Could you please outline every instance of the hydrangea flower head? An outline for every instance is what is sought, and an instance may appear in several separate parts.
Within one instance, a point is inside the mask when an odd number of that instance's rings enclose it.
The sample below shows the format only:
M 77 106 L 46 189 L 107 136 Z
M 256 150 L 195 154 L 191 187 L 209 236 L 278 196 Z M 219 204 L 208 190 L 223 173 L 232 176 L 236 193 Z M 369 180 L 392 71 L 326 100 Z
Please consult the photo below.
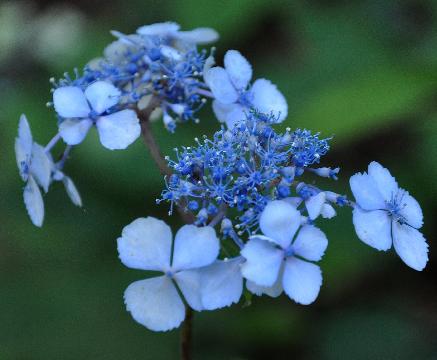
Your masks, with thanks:
M 293 239 L 301 224 L 301 214 L 288 202 L 281 200 L 276 200 L 268 203 L 260 216 L 260 229 L 264 235 L 254 235 L 246 244 L 241 253 L 246 260 L 242 265 L 242 274 L 248 280 L 247 286 L 250 291 L 257 294 L 266 293 L 272 296 L 278 296 L 284 290 L 289 297 L 298 303 L 306 305 L 311 303 L 317 298 L 322 282 L 321 268 L 312 261 L 319 261 L 322 257 L 328 244 L 327 238 L 322 231 L 311 225 L 304 225 L 300 230 L 294 240 Z
M 102 145 L 110 150 L 119 149 L 124 149 L 136 140 L 140 135 L 141 130 L 137 116 L 133 110 L 127 109 L 107 114 L 108 110 L 115 106 L 119 101 L 121 93 L 115 86 L 106 81 L 96 81 L 88 86 L 83 92 L 81 88 L 74 86 L 66 86 L 57 88 L 53 94 L 53 100 L 55 109 L 59 116 L 64 119 L 59 126 L 59 130 L 62 137 L 65 142 L 70 145 L 76 145 L 82 142 L 92 125 L 96 125 Z
M 357 203 L 353 211 L 353 221 L 358 237 L 366 244 L 378 250 L 387 251 L 393 245 L 397 253 L 406 264 L 412 268 L 419 271 L 424 269 L 428 260 L 428 246 L 424 237 L 418 230 L 423 224 L 423 215 L 419 204 L 407 191 L 399 187 L 395 179 L 386 168 L 375 161 L 369 164 L 367 173 L 357 173 L 350 178 L 350 185 Z
M 200 276 L 196 269 L 212 264 L 217 258 L 219 250 L 219 241 L 213 228 L 208 226 L 202 227 L 191 225 L 186 225 L 180 228 L 175 237 L 173 246 L 172 233 L 170 227 L 162 221 L 152 217 L 137 219 L 123 229 L 122 236 L 117 240 L 119 256 L 122 262 L 130 268 L 163 272 L 162 276 L 134 282 L 125 291 L 125 302 L 128 310 L 136 321 L 154 331 L 167 331 L 179 326 L 185 317 L 185 307 L 175 285 L 179 288 L 189 306 L 198 311 L 203 309 L 199 288 Z
M 214 112 L 218 120 L 226 123 L 229 128 L 232 128 L 237 122 L 245 119 L 245 114 L 251 109 L 255 109 L 260 112 L 271 114 L 276 118 L 276 122 L 281 122 L 286 118 L 288 110 L 287 102 L 282 94 L 275 85 L 268 80 L 264 79 L 258 79 L 249 88 L 249 84 L 252 77 L 252 67 L 245 57 L 239 52 L 235 50 L 230 50 L 225 54 L 224 61 L 224 67 L 213 67 L 206 71 L 204 75 L 205 81 L 209 87 L 214 96 L 213 107 Z

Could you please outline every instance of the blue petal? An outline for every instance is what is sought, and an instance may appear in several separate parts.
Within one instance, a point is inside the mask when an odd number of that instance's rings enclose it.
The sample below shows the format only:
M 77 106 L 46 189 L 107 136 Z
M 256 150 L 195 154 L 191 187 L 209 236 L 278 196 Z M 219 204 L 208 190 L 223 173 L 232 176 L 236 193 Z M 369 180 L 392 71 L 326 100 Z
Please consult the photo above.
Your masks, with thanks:
M 92 107 L 94 111 L 98 114 L 102 114 L 102 113 L 118 103 L 121 93 L 114 85 L 108 82 L 104 81 L 97 81 L 87 87 L 85 91 L 85 95 Z
M 209 70 L 205 76 L 205 80 L 216 100 L 224 104 L 230 104 L 235 103 L 238 99 L 238 94 L 230 80 L 228 75 L 225 69 L 220 67 L 214 67 Z
M 186 301 L 191 308 L 197 311 L 202 311 L 203 309 L 201 298 L 200 290 L 201 284 L 200 280 L 201 278 L 199 271 L 197 270 L 189 270 L 181 271 L 175 274 L 174 278 Z
M 70 199 L 73 203 L 75 205 L 81 207 L 82 205 L 82 201 L 79 193 L 74 183 L 69 176 L 64 176 L 62 180 L 64 184 L 65 189 Z
M 234 103 L 230 104 L 224 104 L 216 100 L 213 100 L 212 105 L 213 110 L 216 117 L 220 122 L 226 122 L 228 114 L 237 107 L 241 106 L 239 105 Z
M 277 87 L 268 80 L 264 79 L 257 79 L 254 83 L 250 91 L 252 92 L 253 98 L 252 102 L 254 107 L 259 111 L 267 114 L 272 113 L 277 117 L 277 123 L 281 122 L 287 117 L 288 111 L 288 106 L 286 101 L 284 97 Z
M 358 204 L 361 208 L 365 210 L 369 210 L 386 209 L 386 204 L 382 195 L 379 190 L 374 178 L 365 173 L 364 174 L 358 173 L 350 177 L 350 184 L 352 192 Z
M 406 225 L 402 225 L 394 221 L 393 226 L 393 239 L 394 247 L 397 253 L 408 266 L 418 271 L 422 271 L 425 267 L 428 261 L 428 245 L 422 234 L 417 230 Z
M 59 126 L 59 132 L 62 138 L 66 144 L 71 145 L 77 145 L 83 141 L 92 125 L 92 120 L 85 118 L 87 119 L 79 120 L 67 119 L 61 122 Z
M 421 228 L 423 224 L 423 214 L 420 206 L 418 202 L 405 190 L 401 189 L 400 191 L 402 192 L 400 203 L 401 209 L 399 212 L 401 216 L 403 216 L 408 224 L 413 227 L 417 229 Z
M 214 29 L 210 28 L 197 28 L 190 31 L 180 31 L 175 35 L 178 39 L 186 42 L 195 44 L 202 45 L 217 41 L 219 37 L 219 35 Z
M 42 146 L 36 143 L 34 143 L 32 147 L 32 157 L 30 171 L 39 185 L 47 192 L 50 184 L 51 175 L 54 165 L 51 159 L 47 154 Z
M 44 216 L 44 205 L 42 196 L 38 186 L 32 176 L 29 176 L 28 181 L 23 193 L 24 201 L 27 211 L 32 222 L 36 226 L 41 227 L 43 222 Z
M 250 64 L 245 57 L 241 55 L 241 53 L 235 50 L 228 50 L 225 55 L 224 60 L 224 65 L 229 77 L 236 89 L 241 90 L 246 89 L 252 77 L 252 68 Z
M 316 195 L 311 197 L 307 200 L 305 201 L 305 205 L 308 212 L 308 215 L 311 220 L 314 220 L 321 214 L 323 206 L 325 202 L 326 198 L 325 192 L 321 192 Z
M 321 230 L 314 226 L 310 225 L 306 225 L 301 228 L 292 246 L 294 253 L 307 260 L 314 261 L 319 261 L 322 257 L 328 245 L 328 241 L 325 235 Z
M 59 116 L 66 118 L 84 118 L 88 116 L 90 109 L 84 93 L 79 87 L 69 86 L 65 86 L 56 89 L 53 94 L 53 100 L 55 109 Z
M 20 175 L 25 182 L 28 178 L 27 166 L 29 165 L 31 157 L 33 141 L 32 136 L 28 122 L 26 117 L 23 113 L 20 118 L 18 130 L 18 136 L 15 141 L 15 150 L 17 165 L 20 172 Z
M 232 129 L 236 124 L 243 121 L 247 118 L 246 114 L 248 110 L 238 104 L 236 104 L 232 111 L 231 111 L 227 114 L 226 119 L 225 121 L 228 128 L 228 129 Z
M 271 297 L 275 298 L 281 295 L 283 290 L 282 283 L 284 267 L 285 263 L 284 262 L 281 266 L 277 279 L 273 285 L 271 286 L 260 286 L 249 280 L 246 281 L 246 288 L 252 293 L 258 296 L 265 294 Z
M 396 194 L 398 190 L 398 186 L 395 178 L 391 175 L 389 171 L 377 162 L 374 161 L 369 164 L 368 169 L 368 173 L 373 179 L 380 193 L 383 197 L 385 201 L 390 201 L 395 194 Z
M 174 34 L 178 31 L 180 27 L 177 23 L 173 22 L 160 22 L 162 23 L 157 23 L 143 26 L 137 29 L 137 33 L 141 35 L 152 36 L 162 36 L 162 37 Z

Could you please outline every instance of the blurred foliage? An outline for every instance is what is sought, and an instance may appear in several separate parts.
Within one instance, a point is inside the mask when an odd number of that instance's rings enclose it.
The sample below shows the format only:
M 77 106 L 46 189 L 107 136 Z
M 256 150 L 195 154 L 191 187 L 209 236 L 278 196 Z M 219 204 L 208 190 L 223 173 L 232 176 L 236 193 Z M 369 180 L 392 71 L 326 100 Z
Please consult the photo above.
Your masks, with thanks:
M 432 243 L 437 231 L 434 220 L 436 207 L 437 113 L 436 103 L 437 77 L 437 3 L 430 0 L 361 1 L 357 2 L 319 0 L 310 2 L 242 0 L 166 1 L 143 0 L 33 1 L 10 0 L 0 2 L 0 141 L 3 146 L 0 156 L 0 215 L 3 220 L 0 229 L 0 359 L 169 359 L 178 357 L 178 332 L 158 334 L 150 332 L 133 322 L 123 305 L 122 294 L 129 282 L 149 275 L 125 268 L 117 259 L 115 240 L 124 226 L 136 217 L 150 215 L 166 218 L 167 208 L 153 204 L 162 187 L 162 180 L 140 140 L 125 152 L 110 152 L 100 146 L 94 134 L 73 152 L 67 170 L 81 191 L 86 206 L 82 209 L 73 208 L 60 186 L 46 196 L 46 223 L 41 230 L 34 228 L 26 216 L 13 151 L 13 145 L 19 115 L 23 112 L 28 115 L 36 139 L 43 144 L 57 130 L 53 113 L 44 106 L 50 99 L 48 78 L 84 65 L 89 59 L 98 56 L 110 40 L 109 29 L 132 32 L 142 24 L 168 20 L 178 21 L 186 29 L 209 25 L 220 31 L 221 39 L 216 45 L 218 60 L 228 48 L 239 48 L 252 61 L 256 77 L 268 77 L 284 92 L 289 102 L 290 116 L 284 126 L 303 127 L 335 136 L 332 150 L 323 164 L 342 166 L 342 179 L 334 185 L 336 190 L 349 195 L 347 179 L 355 171 L 363 170 L 370 160 L 378 160 L 391 169 L 402 186 L 410 190 L 423 206 L 425 217 L 424 232 L 431 244 L 430 263 L 424 273 L 416 273 L 404 266 L 395 255 L 378 253 L 359 242 L 354 232 L 349 210 L 340 210 L 337 219 L 320 224 L 330 240 L 330 246 L 322 263 L 324 282 L 319 299 L 310 308 L 296 305 L 283 296 L 278 300 L 254 297 L 250 307 L 235 306 L 229 309 L 198 314 L 195 319 L 195 353 L 197 359 L 412 359 L 432 359 L 437 357 L 437 309 L 436 262 Z M 175 137 L 168 134 L 159 123 L 154 128 L 165 153 L 170 154 L 174 145 L 191 144 L 195 135 L 212 133 L 218 127 L 210 111 L 206 109 L 201 112 L 201 125 L 181 125 Z

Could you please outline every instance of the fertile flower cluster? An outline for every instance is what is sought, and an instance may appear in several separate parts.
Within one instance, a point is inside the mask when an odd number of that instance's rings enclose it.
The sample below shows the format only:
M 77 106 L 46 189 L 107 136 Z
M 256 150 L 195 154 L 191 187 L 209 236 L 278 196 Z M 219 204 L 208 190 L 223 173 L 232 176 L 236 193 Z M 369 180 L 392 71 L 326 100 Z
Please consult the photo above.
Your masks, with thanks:
M 368 173 L 353 175 L 349 182 L 356 202 L 334 192 L 303 181 L 303 175 L 314 175 L 336 180 L 340 168 L 318 167 L 321 158 L 330 148 L 329 139 L 302 129 L 278 132 L 273 128 L 287 117 L 288 108 L 284 96 L 268 79 L 258 79 L 251 84 L 252 66 L 236 49 L 225 52 L 224 67 L 214 66 L 213 54 L 196 48 L 219 38 L 215 30 L 204 28 L 183 32 L 175 22 L 141 26 L 133 36 L 112 32 L 118 38 L 105 49 L 104 56 L 89 63 L 81 74 L 76 70 L 74 79 L 67 75 L 59 81 L 53 81 L 53 106 L 57 116 L 59 131 L 45 147 L 34 142 L 26 116 L 21 117 L 15 147 L 20 176 L 25 182 L 24 201 L 31 220 L 37 227 L 43 224 L 44 206 L 40 187 L 46 192 L 54 181 L 62 181 L 73 203 L 81 207 L 82 201 L 74 183 L 62 170 L 72 148 L 82 142 L 91 128 L 96 127 L 102 146 L 111 150 L 128 148 L 142 133 L 162 173 L 172 173 L 164 179 L 166 186 L 158 202 L 170 202 L 170 214 L 175 207 L 195 220 L 177 230 L 174 240 L 169 225 L 153 217 L 140 218 L 125 227 L 117 242 L 120 260 L 130 268 L 161 272 L 162 275 L 132 283 L 125 291 L 125 305 L 136 321 L 154 331 L 165 331 L 178 327 L 185 318 L 186 306 L 198 311 L 219 309 L 239 302 L 245 287 L 252 294 L 276 297 L 283 292 L 295 302 L 306 305 L 316 301 L 322 282 L 322 272 L 318 265 L 328 245 L 327 237 L 315 224 L 321 218 L 330 219 L 336 216 L 336 205 L 353 208 L 353 221 L 358 237 L 365 243 L 379 250 L 388 250 L 392 244 L 403 261 L 414 270 L 423 270 L 428 260 L 428 245 L 419 230 L 423 223 L 422 211 L 416 200 L 398 185 L 387 169 L 376 162 L 370 163 Z M 167 169 L 146 123 L 162 116 L 165 127 L 173 133 L 177 124 L 196 119 L 196 113 L 206 102 L 211 97 L 213 111 L 222 125 L 212 138 L 195 139 L 195 146 L 176 149 L 176 159 L 167 158 Z M 54 161 L 51 152 L 61 138 L 67 145 L 58 161 Z

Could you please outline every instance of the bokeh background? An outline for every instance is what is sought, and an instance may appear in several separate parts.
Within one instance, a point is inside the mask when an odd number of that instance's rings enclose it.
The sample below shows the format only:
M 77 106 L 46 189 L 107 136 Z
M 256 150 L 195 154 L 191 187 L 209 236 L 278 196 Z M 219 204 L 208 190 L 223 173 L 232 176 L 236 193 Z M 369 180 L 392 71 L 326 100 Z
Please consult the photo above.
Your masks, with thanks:
M 430 262 L 424 272 L 418 273 L 405 266 L 393 252 L 379 253 L 361 243 L 355 235 L 349 209 L 340 210 L 337 219 L 319 224 L 330 240 L 330 246 L 321 264 L 324 272 L 324 283 L 317 303 L 308 307 L 297 305 L 284 296 L 276 300 L 255 297 L 251 306 L 236 305 L 229 309 L 196 314 L 194 329 L 194 355 L 199 359 L 437 359 L 437 289 L 435 239 L 436 234 L 437 122 L 437 2 L 428 0 L 382 1 L 377 0 L 345 1 L 186 0 L 182 1 L 112 0 L 40 1 L 0 0 L 0 359 L 172 359 L 178 356 L 178 331 L 163 334 L 153 333 L 135 323 L 124 309 L 122 294 L 129 283 L 149 275 L 126 268 L 118 261 L 115 242 L 123 227 L 137 217 L 149 215 L 166 218 L 166 205 L 156 206 L 154 202 L 164 184 L 140 140 L 123 152 L 111 152 L 100 146 L 93 132 L 80 147 L 75 148 L 66 169 L 80 189 L 85 205 L 81 210 L 70 203 L 61 185 L 55 185 L 45 197 L 46 219 L 43 229 L 32 227 L 22 202 L 22 184 L 16 169 L 13 147 L 19 115 L 27 113 L 35 137 L 39 143 L 46 143 L 56 130 L 56 119 L 45 103 L 51 100 L 49 78 L 82 66 L 90 59 L 99 55 L 111 38 L 108 30 L 115 29 L 128 33 L 143 24 L 169 20 L 177 21 L 186 29 L 202 26 L 214 27 L 222 35 L 217 44 L 217 59 L 221 59 L 227 48 L 239 49 L 254 65 L 255 77 L 266 77 L 276 83 L 288 99 L 290 114 L 284 126 L 303 127 L 334 137 L 331 151 L 321 164 L 342 167 L 341 179 L 333 185 L 335 190 L 350 195 L 347 180 L 354 172 L 364 170 L 372 159 L 389 167 L 400 183 L 420 201 L 425 215 L 424 233 L 430 244 Z M 166 154 L 176 145 L 191 145 L 195 135 L 212 133 L 218 126 L 209 109 L 201 111 L 201 125 L 188 124 L 179 127 L 175 136 L 168 134 L 158 122 L 154 129 Z

